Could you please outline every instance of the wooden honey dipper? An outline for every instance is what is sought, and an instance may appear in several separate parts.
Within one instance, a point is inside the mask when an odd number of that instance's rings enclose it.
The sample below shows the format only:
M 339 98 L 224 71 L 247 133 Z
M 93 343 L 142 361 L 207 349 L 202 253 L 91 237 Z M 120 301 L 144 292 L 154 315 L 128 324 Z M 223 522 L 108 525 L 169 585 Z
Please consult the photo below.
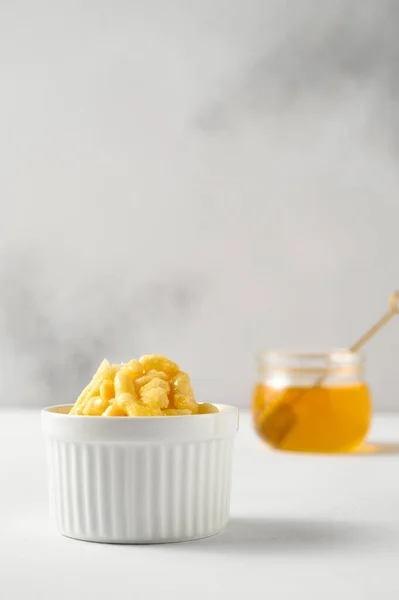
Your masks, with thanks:
M 268 431 L 267 436 L 278 447 L 291 429 L 295 426 L 297 419 L 292 407 L 296 403 L 306 395 L 311 390 L 322 385 L 326 375 L 323 373 L 313 384 L 310 388 L 306 388 L 292 399 L 289 404 L 285 403 L 276 404 L 274 410 L 270 411 L 270 404 L 273 403 L 273 399 L 281 394 L 277 394 L 269 400 L 268 405 L 259 419 L 258 424 L 258 428 L 263 429 L 267 427 Z M 353 345 L 348 348 L 348 352 L 353 353 L 357 352 L 379 331 L 396 315 L 399 314 L 399 290 L 390 295 L 388 309 L 381 318 L 358 339 Z

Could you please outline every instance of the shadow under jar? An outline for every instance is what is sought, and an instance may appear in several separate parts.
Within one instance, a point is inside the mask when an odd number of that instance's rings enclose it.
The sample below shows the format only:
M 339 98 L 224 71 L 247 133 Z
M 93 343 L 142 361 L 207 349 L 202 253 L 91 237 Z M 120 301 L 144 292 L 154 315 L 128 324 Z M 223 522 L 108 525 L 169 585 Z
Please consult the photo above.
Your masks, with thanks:
M 252 409 L 255 428 L 260 436 L 272 447 L 283 450 L 303 452 L 338 453 L 346 453 L 357 449 L 366 437 L 370 424 L 372 408 L 369 390 L 363 378 L 363 360 L 360 354 L 344 350 L 334 350 L 326 353 L 310 354 L 282 351 L 267 351 L 260 356 L 258 382 L 254 391 Z

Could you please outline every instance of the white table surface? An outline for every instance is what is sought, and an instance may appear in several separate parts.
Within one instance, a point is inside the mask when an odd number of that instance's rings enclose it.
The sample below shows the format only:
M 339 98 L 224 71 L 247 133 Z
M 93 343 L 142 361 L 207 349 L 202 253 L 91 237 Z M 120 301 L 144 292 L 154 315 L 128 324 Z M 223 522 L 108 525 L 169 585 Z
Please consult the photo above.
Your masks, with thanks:
M 197 542 L 152 546 L 117 546 L 80 542 L 65 538 L 58 534 L 48 517 L 45 459 L 38 411 L 2 411 L 0 415 L 0 597 L 5 599 L 26 598 L 83 600 L 114 598 L 118 600 L 156 598 L 164 599 L 241 598 L 256 595 L 266 599 L 288 598 L 318 600 L 399 600 L 399 416 L 376 416 L 370 440 L 384 443 L 375 455 L 329 456 L 299 455 L 269 451 L 257 438 L 251 428 L 248 413 L 242 413 L 241 426 L 236 445 L 230 522 L 225 532 L 218 536 Z

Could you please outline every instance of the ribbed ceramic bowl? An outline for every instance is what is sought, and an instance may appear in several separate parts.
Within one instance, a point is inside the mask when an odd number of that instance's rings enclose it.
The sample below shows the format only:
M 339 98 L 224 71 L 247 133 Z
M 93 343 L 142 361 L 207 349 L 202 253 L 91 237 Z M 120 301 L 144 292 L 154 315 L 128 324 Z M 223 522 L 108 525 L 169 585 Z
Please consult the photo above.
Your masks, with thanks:
M 229 513 L 233 443 L 238 427 L 238 410 L 232 406 L 218 405 L 219 413 L 190 416 L 162 417 L 97 417 L 68 415 L 71 405 L 59 405 L 42 410 L 42 427 L 46 438 L 51 506 L 58 528 L 63 535 L 82 540 L 113 543 L 155 543 L 191 540 L 213 535 L 225 528 Z

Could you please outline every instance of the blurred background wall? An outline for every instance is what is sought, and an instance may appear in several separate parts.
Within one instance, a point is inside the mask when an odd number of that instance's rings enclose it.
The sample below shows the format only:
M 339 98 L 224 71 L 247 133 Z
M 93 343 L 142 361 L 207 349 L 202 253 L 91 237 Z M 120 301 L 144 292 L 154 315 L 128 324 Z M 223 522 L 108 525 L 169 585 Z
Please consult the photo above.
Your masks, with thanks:
M 239 0 L 61 0 L 0 2 L 0 354 L 0 404 L 39 406 L 73 400 L 104 355 L 115 361 L 150 352 L 167 353 L 192 374 L 199 399 L 248 405 L 255 374 L 255 355 L 263 347 L 325 348 L 350 344 L 384 311 L 389 293 L 399 286 L 398 250 L 399 196 L 399 39 L 397 33 L 399 6 L 395 1 Z M 399 317 L 367 348 L 368 374 L 378 409 L 399 409 Z

